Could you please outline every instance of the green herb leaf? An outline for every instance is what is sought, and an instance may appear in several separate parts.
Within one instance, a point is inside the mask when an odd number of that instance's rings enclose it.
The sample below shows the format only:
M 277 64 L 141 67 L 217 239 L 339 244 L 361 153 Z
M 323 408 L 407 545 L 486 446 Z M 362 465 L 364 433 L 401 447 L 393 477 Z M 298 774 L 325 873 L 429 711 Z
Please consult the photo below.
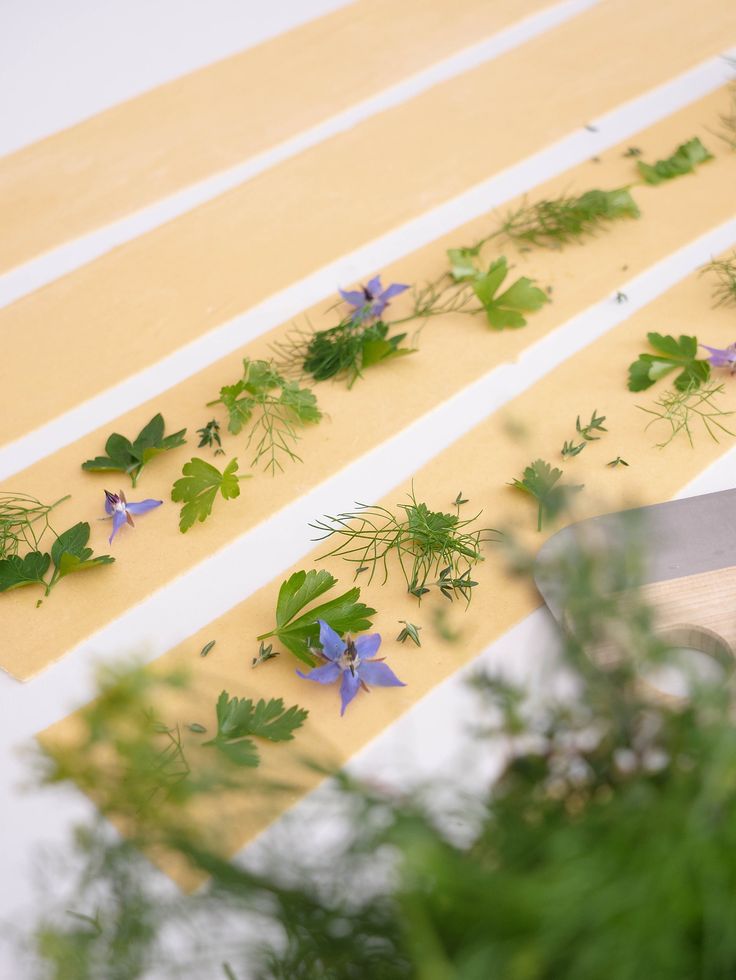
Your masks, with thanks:
M 91 548 L 86 547 L 90 533 L 90 525 L 86 522 L 80 522 L 58 536 L 51 548 L 51 559 L 55 566 L 55 571 L 52 577 L 52 584 L 62 577 L 75 572 L 88 570 L 97 566 L 114 563 L 115 559 L 108 555 L 93 557 L 93 552 Z
M 0 592 L 10 591 L 17 588 L 32 584 L 37 584 L 45 587 L 44 577 L 49 567 L 51 560 L 49 554 L 43 554 L 39 552 L 30 552 L 22 558 L 16 555 L 12 555 L 0 561 Z
M 652 332 L 647 334 L 647 339 L 657 354 L 642 353 L 629 367 L 628 390 L 633 391 L 641 391 L 647 389 L 660 379 L 676 369 L 681 370 L 674 382 L 675 387 L 681 391 L 698 387 L 710 377 L 710 365 L 707 360 L 697 358 L 698 346 L 697 337 L 682 335 L 678 338 L 668 335 Z
M 238 466 L 237 459 L 231 460 L 222 472 L 211 464 L 199 458 L 193 458 L 183 466 L 183 477 L 177 480 L 172 487 L 171 499 L 176 502 L 185 502 L 180 514 L 180 531 L 184 533 L 193 526 L 196 521 L 203 522 L 210 516 L 218 490 L 224 499 L 232 499 L 238 497 L 240 493 L 239 480 L 246 478 L 236 473 Z
M 472 283 L 473 289 L 485 310 L 489 324 L 495 329 L 516 328 L 525 326 L 527 322 L 522 313 L 536 311 L 549 300 L 544 291 L 533 285 L 533 280 L 522 276 L 500 295 L 495 295 L 508 272 L 507 260 L 503 256 L 491 264 L 485 276 L 478 276 Z
M 134 487 L 144 467 L 152 459 L 161 453 L 182 445 L 185 441 L 186 428 L 164 437 L 165 423 L 160 413 L 153 417 L 141 431 L 133 442 L 118 433 L 113 433 L 108 439 L 105 446 L 106 456 L 96 457 L 83 463 L 82 468 L 87 471 L 96 472 L 122 472 L 130 475 Z
M 554 519 L 567 505 L 571 495 L 583 489 L 583 485 L 559 484 L 558 482 L 563 474 L 561 470 L 553 467 L 543 459 L 538 459 L 524 469 L 522 480 L 514 479 L 509 485 L 530 495 L 538 501 L 538 515 L 537 530 L 541 531 L 544 519 Z
M 223 690 L 217 702 L 216 709 L 218 729 L 216 737 L 202 745 L 215 747 L 226 754 L 231 761 L 241 766 L 254 767 L 259 765 L 260 757 L 253 737 L 263 738 L 273 742 L 293 740 L 295 731 L 304 723 L 309 711 L 295 706 L 286 709 L 282 699 L 260 700 L 254 705 L 251 699 L 230 698 L 228 692 Z
M 708 151 L 699 138 L 695 137 L 685 143 L 681 144 L 671 156 L 665 159 L 657 161 L 653 166 L 637 160 L 637 168 L 644 181 L 652 186 L 660 183 L 694 171 L 696 166 L 713 159 L 713 155 Z
M 576 198 L 563 196 L 552 199 L 544 199 L 530 205 L 523 205 L 507 216 L 499 231 L 520 246 L 560 247 L 572 241 L 577 241 L 587 235 L 592 235 L 609 221 L 625 217 L 639 218 L 640 211 L 628 188 L 624 187 L 607 191 L 593 189 Z
M 276 629 L 257 637 L 258 642 L 276 636 L 285 647 L 299 659 L 311 666 L 315 666 L 315 659 L 310 653 L 310 647 L 317 645 L 319 637 L 318 619 L 325 620 L 339 635 L 346 632 L 357 633 L 370 629 L 372 622 L 369 618 L 376 612 L 359 601 L 360 589 L 355 587 L 339 596 L 312 607 L 308 612 L 301 611 L 336 585 L 337 581 L 329 572 L 313 570 L 295 572 L 281 586 L 277 600 L 276 615 Z

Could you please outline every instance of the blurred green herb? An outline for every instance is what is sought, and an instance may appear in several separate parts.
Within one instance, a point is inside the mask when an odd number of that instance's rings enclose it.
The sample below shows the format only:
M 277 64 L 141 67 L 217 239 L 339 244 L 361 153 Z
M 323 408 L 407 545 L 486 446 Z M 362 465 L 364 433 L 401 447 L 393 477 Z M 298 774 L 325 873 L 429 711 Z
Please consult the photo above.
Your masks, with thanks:
M 653 165 L 646 164 L 642 160 L 637 161 L 637 168 L 640 175 L 647 184 L 656 185 L 660 183 L 694 171 L 696 166 L 714 158 L 698 138 L 696 137 L 680 145 L 670 157 L 658 161 Z
M 206 657 L 210 652 L 216 643 L 216 640 L 211 640 L 204 645 L 200 652 L 199 657 Z
M 545 520 L 553 520 L 568 506 L 571 496 L 583 489 L 583 485 L 560 484 L 559 480 L 563 475 L 562 471 L 541 459 L 538 459 L 524 469 L 522 480 L 515 479 L 507 484 L 533 497 L 538 503 L 537 531 L 541 531 Z
M 185 443 L 186 428 L 164 437 L 165 423 L 160 413 L 154 416 L 140 432 L 133 442 L 118 433 L 113 433 L 108 439 L 105 446 L 106 456 L 96 457 L 83 463 L 82 469 L 92 472 L 123 472 L 130 476 L 133 488 L 135 487 L 143 469 L 151 460 L 162 453 L 178 447 Z
M 318 646 L 319 636 L 319 619 L 324 620 L 338 634 L 363 632 L 372 626 L 370 617 L 377 611 L 359 601 L 360 588 L 354 587 L 305 611 L 306 607 L 337 585 L 337 580 L 327 570 L 312 570 L 294 572 L 280 587 L 275 610 L 276 628 L 257 637 L 258 642 L 274 637 L 300 660 L 311 666 L 315 666 L 317 661 L 310 651 L 312 647 Z
M 701 274 L 709 274 L 714 276 L 716 280 L 713 290 L 713 296 L 716 306 L 736 304 L 736 250 L 729 257 L 719 260 L 713 260 L 701 270 Z
M 218 491 L 225 500 L 237 498 L 240 494 L 239 481 L 248 477 L 243 474 L 237 474 L 238 464 L 237 459 L 231 460 L 222 472 L 213 465 L 199 458 L 194 457 L 182 469 L 183 476 L 173 484 L 171 495 L 172 501 L 185 503 L 180 512 L 179 530 L 184 533 L 193 526 L 196 521 L 204 522 L 211 514 Z
M 295 706 L 286 709 L 282 699 L 259 700 L 255 705 L 251 699 L 232 697 L 224 689 L 216 703 L 217 733 L 214 739 L 204 742 L 202 746 L 212 746 L 222 753 L 232 762 L 239 766 L 256 767 L 260 764 L 260 756 L 254 738 L 260 738 L 273 742 L 288 741 L 294 739 L 294 733 L 306 720 L 309 711 Z
M 736 83 L 732 83 L 730 87 L 730 108 L 724 113 L 719 115 L 720 129 L 716 134 L 731 150 L 736 151 Z
M 567 196 L 541 200 L 532 204 L 524 204 L 504 218 L 500 230 L 503 234 L 518 245 L 526 245 L 557 248 L 595 233 L 603 229 L 608 222 L 622 218 L 639 218 L 640 212 L 628 188 L 620 188 L 611 191 L 591 190 L 577 197 Z
M 735 435 L 720 420 L 735 413 L 720 409 L 716 402 L 725 392 L 725 386 L 711 381 L 705 385 L 695 384 L 688 388 L 665 391 L 656 401 L 653 407 L 637 406 L 652 417 L 646 428 L 656 423 L 665 423 L 669 428 L 669 434 L 663 441 L 657 444 L 658 448 L 665 448 L 681 431 L 686 435 L 691 446 L 694 446 L 693 425 L 700 422 L 713 441 L 719 442 L 718 433 L 730 435 Z
M 253 468 L 263 461 L 272 474 L 283 469 L 283 460 L 302 461 L 293 448 L 300 438 L 299 429 L 309 424 L 318 423 L 322 416 L 312 391 L 284 378 L 276 368 L 273 362 L 243 358 L 243 377 L 233 384 L 220 388 L 220 398 L 208 403 L 208 406 L 223 404 L 229 415 L 228 431 L 237 436 L 245 426 L 249 427 L 247 445 L 255 447 L 255 454 L 251 462 Z
M 621 465 L 621 466 L 628 467 L 629 465 L 622 457 L 618 456 L 616 458 L 610 461 L 606 464 L 608 467 L 615 468 Z
M 629 367 L 628 389 L 635 392 L 648 389 L 660 379 L 675 370 L 680 371 L 674 382 L 675 387 L 681 392 L 694 390 L 710 378 L 710 365 L 707 360 L 697 358 L 698 350 L 697 337 L 682 335 L 677 339 L 673 336 L 651 332 L 646 335 L 649 343 L 655 350 L 656 354 L 642 353 Z
M 527 322 L 522 314 L 536 311 L 550 300 L 544 291 L 533 285 L 533 281 L 526 277 L 520 277 L 502 293 L 497 293 L 508 273 L 508 264 L 506 258 L 502 256 L 491 264 L 485 275 L 476 275 L 472 282 L 473 290 L 485 311 L 488 322 L 493 329 L 517 328 L 525 326 Z

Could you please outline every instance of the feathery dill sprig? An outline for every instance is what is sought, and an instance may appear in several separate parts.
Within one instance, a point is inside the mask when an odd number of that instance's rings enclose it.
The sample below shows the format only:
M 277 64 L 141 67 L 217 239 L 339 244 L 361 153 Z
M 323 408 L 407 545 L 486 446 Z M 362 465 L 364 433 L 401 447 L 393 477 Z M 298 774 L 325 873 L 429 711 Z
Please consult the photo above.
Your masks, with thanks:
M 731 149 L 736 152 L 736 81 L 730 85 L 730 107 L 726 112 L 719 115 L 720 129 L 715 132 L 715 135 Z M 736 62 L 732 61 L 732 65 L 736 68 Z
M 389 556 L 395 553 L 409 592 L 421 599 L 434 585 L 449 601 L 460 595 L 469 603 L 475 583 L 470 577 L 471 569 L 484 558 L 479 551 L 485 535 L 497 531 L 474 527 L 480 512 L 469 518 L 460 519 L 460 502 L 456 503 L 456 514 L 430 510 L 425 503 L 418 501 L 413 490 L 408 494 L 409 503 L 397 504 L 395 511 L 382 506 L 356 503 L 356 510 L 316 521 L 309 526 L 322 533 L 316 540 L 338 537 L 339 544 L 323 557 L 338 556 L 359 566 L 355 574 L 368 570 L 370 582 L 379 568 L 383 568 L 383 582 L 389 578 Z
M 7 492 L 0 492 L 0 560 L 19 553 L 20 549 L 38 551 L 44 534 L 51 529 L 49 514 L 58 505 L 68 499 L 69 495 L 64 496 L 52 504 L 48 505 L 42 503 L 30 495 Z
M 624 187 L 608 191 L 593 189 L 579 196 L 561 196 L 522 205 L 505 217 L 499 230 L 518 246 L 532 246 L 558 248 L 572 241 L 577 241 L 586 236 L 593 235 L 611 221 L 620 218 L 639 218 L 640 211 L 628 188 Z
M 400 346 L 407 337 L 406 333 L 390 334 L 391 325 L 383 321 L 370 322 L 357 320 L 352 316 L 348 316 L 332 327 L 321 330 L 306 329 L 294 325 L 283 340 L 274 344 L 275 365 L 288 376 L 302 377 L 307 374 L 317 382 L 333 378 L 346 377 L 349 389 L 362 375 L 365 369 L 387 359 L 414 353 L 414 348 Z
M 666 440 L 656 444 L 658 448 L 665 448 L 680 432 L 684 432 L 692 448 L 694 444 L 692 425 L 700 421 L 712 440 L 719 443 L 718 432 L 732 436 L 736 434 L 727 428 L 719 419 L 732 415 L 734 411 L 724 411 L 716 404 L 716 400 L 725 393 L 725 385 L 710 382 L 699 386 L 691 383 L 685 390 L 672 389 L 665 391 L 655 402 L 653 408 L 638 406 L 642 410 L 653 417 L 645 428 L 657 423 L 666 423 L 670 430 Z
M 287 381 L 271 361 L 243 359 L 243 377 L 234 384 L 221 387 L 219 398 L 208 403 L 208 406 L 224 404 L 229 416 L 228 430 L 235 436 L 249 425 L 248 444 L 256 449 L 251 463 L 254 467 L 265 460 L 265 468 L 275 474 L 276 470 L 283 470 L 283 457 L 293 461 L 302 461 L 293 448 L 300 437 L 298 429 L 308 424 L 318 422 L 322 416 L 312 391 L 292 381 Z
M 712 294 L 716 306 L 736 304 L 736 250 L 727 259 L 713 260 L 701 270 L 701 274 L 711 274 L 715 277 L 716 281 L 713 287 Z

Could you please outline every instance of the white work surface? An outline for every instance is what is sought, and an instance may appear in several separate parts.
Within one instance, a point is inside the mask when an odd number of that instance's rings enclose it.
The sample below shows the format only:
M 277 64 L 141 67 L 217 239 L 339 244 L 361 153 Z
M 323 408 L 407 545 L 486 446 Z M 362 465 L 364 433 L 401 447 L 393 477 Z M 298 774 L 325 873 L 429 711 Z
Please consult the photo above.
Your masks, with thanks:
M 627 284 L 627 307 L 604 304 L 582 314 L 588 330 L 558 330 L 551 345 L 542 343 L 492 380 L 476 385 L 315 490 L 237 543 L 168 587 L 24 686 L 0 674 L 0 808 L 3 844 L 0 855 L 0 919 L 19 929 L 34 921 L 36 868 L 44 848 L 63 847 L 72 826 L 92 814 L 91 802 L 72 789 L 29 790 L 28 764 L 17 753 L 33 734 L 89 699 L 95 666 L 137 649 L 152 659 L 216 617 L 307 552 L 311 545 L 307 521 L 342 505 L 359 485 L 363 498 L 377 498 L 487 414 L 579 348 L 581 334 L 590 341 L 736 239 L 733 222 Z M 9 152 L 149 88 L 246 47 L 302 21 L 342 5 L 334 0 L 282 0 L 277 5 L 231 0 L 130 0 L 124 5 L 105 0 L 4 0 L 0 7 L 0 152 Z M 446 775 L 469 786 L 486 779 L 494 762 L 469 751 L 467 674 L 481 665 L 510 667 L 524 675 L 538 674 L 553 640 L 549 616 L 540 609 L 413 708 L 355 758 L 351 767 L 386 783 Z M 261 322 L 273 325 L 331 292 L 336 281 L 346 281 L 409 251 L 487 208 L 500 186 L 497 178 L 493 187 L 478 188 L 302 282 L 258 311 Z M 541 181 L 648 124 L 680 101 L 691 100 L 695 89 L 710 90 L 725 77 L 725 66 L 711 65 L 611 114 L 599 133 L 579 132 L 502 175 L 508 196 Z M 87 418 L 113 417 L 143 397 L 138 387 L 120 393 L 85 418 L 76 415 L 31 436 L 0 461 L 0 479 L 10 488 L 9 475 L 89 429 Z M 81 257 L 63 248 L 21 275 L 0 276 L 0 304 L 111 247 L 112 239 L 93 235 Z M 736 454 L 733 450 L 690 485 L 684 493 L 701 493 L 732 487 Z M 246 576 L 227 576 L 227 566 L 260 541 L 268 539 L 269 562 Z M 192 368 L 165 362 L 146 374 L 146 392 L 165 389 Z M 0 952 L 0 980 L 24 980 L 28 969 L 9 940 Z M 149 210 L 126 220 L 125 238 L 166 220 L 168 213 Z M 200 585 L 214 574 L 236 585 L 218 591 L 219 605 L 202 603 Z M 479 52 L 472 48 L 455 59 L 455 70 L 477 62 Z M 559 5 L 564 16 L 591 4 L 580 2 Z M 531 19 L 514 43 L 541 27 Z M 302 805 L 313 808 L 326 793 L 320 790 Z M 194 195 L 176 207 L 186 209 L 200 200 Z M 441 730 L 435 725 L 438 714 L 446 721 Z M 404 99 L 414 90 L 406 84 Z

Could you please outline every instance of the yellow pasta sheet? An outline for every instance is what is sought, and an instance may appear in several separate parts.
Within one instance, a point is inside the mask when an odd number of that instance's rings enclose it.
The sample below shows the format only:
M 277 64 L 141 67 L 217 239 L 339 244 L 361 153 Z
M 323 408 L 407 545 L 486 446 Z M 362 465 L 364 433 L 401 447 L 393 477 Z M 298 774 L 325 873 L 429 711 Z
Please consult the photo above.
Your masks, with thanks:
M 317 385 L 316 394 L 327 417 L 317 426 L 305 429 L 297 451 L 306 462 L 289 464 L 285 473 L 272 477 L 262 472 L 241 484 L 241 496 L 235 501 L 216 500 L 212 518 L 182 535 L 178 529 L 179 508 L 169 500 L 170 489 L 184 462 L 194 455 L 209 458 L 209 450 L 197 450 L 195 432 L 217 411 L 204 406 L 240 375 L 242 350 L 153 400 L 15 476 L 9 487 L 51 502 L 70 492 L 73 499 L 60 507 L 54 521 L 59 530 L 82 519 L 92 522 L 91 544 L 97 554 L 108 552 L 109 523 L 94 520 L 102 515 L 103 489 L 125 488 L 131 500 L 155 497 L 167 502 L 141 519 L 135 530 L 124 529 L 113 542 L 114 566 L 64 580 L 37 611 L 31 589 L 0 595 L 4 634 L 9 639 L 0 650 L 0 665 L 16 677 L 25 680 L 139 602 L 391 436 L 498 365 L 508 362 L 592 303 L 614 295 L 621 283 L 736 213 L 736 186 L 733 156 L 720 155 L 696 174 L 656 187 L 636 187 L 635 194 L 643 213 L 642 219 L 617 221 L 589 243 L 555 251 L 537 250 L 514 255 L 512 276 L 524 273 L 553 286 L 552 302 L 530 317 L 525 329 L 491 332 L 482 319 L 453 315 L 432 319 L 418 338 L 419 353 L 369 370 L 349 392 L 343 382 Z M 133 492 L 122 474 L 92 474 L 81 471 L 80 463 L 102 452 L 106 438 L 114 430 L 132 438 L 157 410 L 163 413 L 169 432 L 188 427 L 189 445 L 153 460 Z M 726 101 L 722 91 L 676 114 L 635 138 L 650 159 L 668 153 L 677 143 L 698 133 L 704 136 Z M 615 187 L 631 180 L 635 168 L 623 145 L 537 189 L 541 196 L 597 185 Z M 446 267 L 445 248 L 474 241 L 490 226 L 487 215 L 386 270 L 386 279 L 409 282 L 436 275 Z M 226 438 L 227 455 L 214 462 L 238 456 L 243 471 L 252 457 L 244 435 Z M 269 355 L 267 344 L 282 336 L 288 325 L 246 349 L 250 357 Z M 308 313 L 315 328 L 333 322 L 319 309 Z M 667 319 L 657 326 L 666 332 L 675 329 Z M 700 318 L 686 327 L 700 331 Z
M 4 411 L 0 412 L 0 443 L 20 436 L 152 364 L 332 260 L 440 204 L 611 109 L 736 42 L 736 5 L 718 0 L 702 0 L 695 18 L 689 0 L 670 0 L 665 18 L 659 5 L 643 5 L 637 0 L 610 0 L 499 58 L 436 87 L 292 159 L 213 201 L 125 245 L 0 311 L 0 336 L 21 339 L 4 349 L 0 372 Z M 29 351 L 33 352 L 34 397 L 26 397 Z

